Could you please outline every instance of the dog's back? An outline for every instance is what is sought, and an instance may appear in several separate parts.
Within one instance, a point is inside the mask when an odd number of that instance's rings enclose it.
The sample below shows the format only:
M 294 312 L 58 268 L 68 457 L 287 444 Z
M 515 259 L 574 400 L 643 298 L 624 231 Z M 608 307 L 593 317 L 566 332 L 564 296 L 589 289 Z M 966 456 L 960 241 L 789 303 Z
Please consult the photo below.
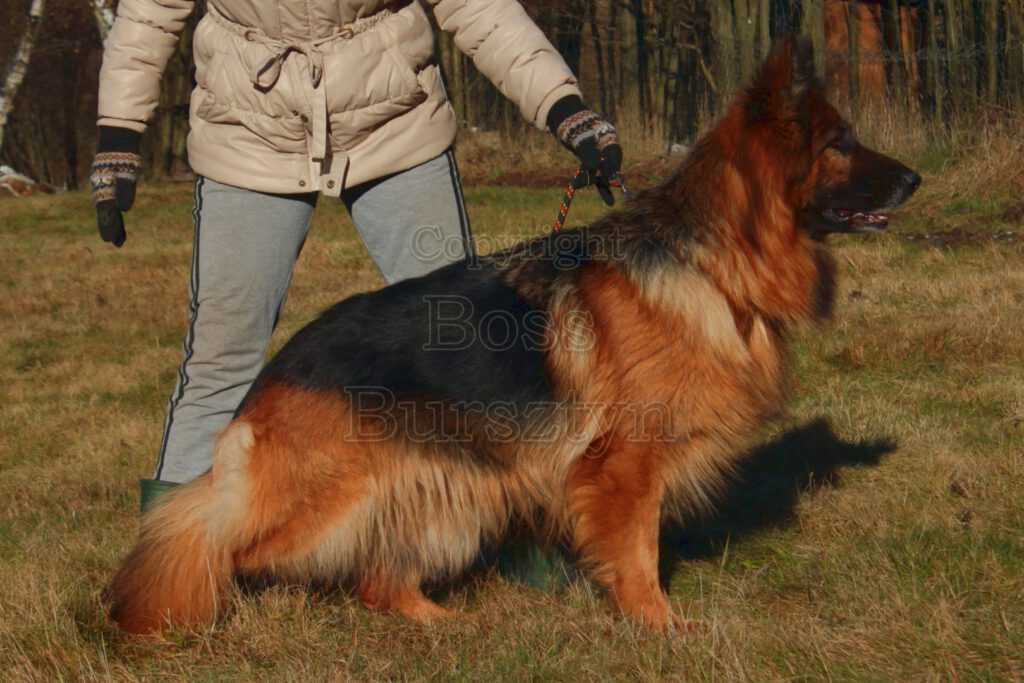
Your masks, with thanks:
M 676 175 L 588 228 L 545 236 L 500 253 L 343 301 L 297 334 L 266 366 L 220 441 L 213 470 L 144 518 L 142 539 L 111 586 L 112 615 L 126 630 L 151 633 L 165 624 L 199 624 L 214 615 L 232 573 L 259 572 L 300 579 L 335 578 L 351 582 L 366 605 L 429 621 L 446 613 L 421 593 L 421 584 L 455 576 L 515 521 L 569 545 L 624 612 L 657 629 L 679 624 L 657 582 L 658 528 L 665 509 L 706 509 L 732 460 L 783 403 L 786 326 L 829 314 L 834 269 L 820 230 L 881 223 L 872 211 L 903 200 L 917 186 L 908 169 L 867 149 L 822 145 L 845 126 L 806 75 L 812 69 L 809 53 L 788 42 L 773 53 L 757 82 L 693 151 Z M 881 198 L 867 206 L 843 206 L 846 197 L 864 197 L 864 180 Z M 158 555 L 183 556 L 198 547 L 191 562 L 159 563 Z M 171 591 L 180 598 L 154 601 L 150 596 Z

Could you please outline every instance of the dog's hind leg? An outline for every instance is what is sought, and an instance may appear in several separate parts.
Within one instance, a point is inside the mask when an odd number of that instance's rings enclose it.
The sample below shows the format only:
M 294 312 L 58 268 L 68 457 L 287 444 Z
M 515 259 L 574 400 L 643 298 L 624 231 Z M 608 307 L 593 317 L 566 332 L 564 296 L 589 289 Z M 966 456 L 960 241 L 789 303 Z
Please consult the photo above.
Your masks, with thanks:
M 364 577 L 358 585 L 357 594 L 363 605 L 370 609 L 378 611 L 395 612 L 411 620 L 423 623 L 428 623 L 453 617 L 455 613 L 442 607 L 425 596 L 420 589 L 418 580 L 398 580 L 382 574 L 376 574 L 371 577 Z
M 596 443 L 588 454 L 574 464 L 567 483 L 567 496 L 573 528 L 573 540 L 585 567 L 589 569 L 593 578 L 607 588 L 621 611 L 651 628 L 660 631 L 683 625 L 672 614 L 667 597 L 660 587 L 658 572 L 658 541 L 660 517 L 664 486 L 653 467 L 649 444 L 629 443 L 623 440 L 611 445 L 607 442 Z
M 369 445 L 348 437 L 349 421 L 348 404 L 337 396 L 272 384 L 250 398 L 240 417 L 253 426 L 254 446 L 247 470 L 250 483 L 249 514 L 254 526 L 248 543 L 235 552 L 235 565 L 242 574 L 267 574 L 288 580 L 320 581 L 350 574 L 361 561 L 359 538 L 370 497 L 368 485 L 371 450 Z

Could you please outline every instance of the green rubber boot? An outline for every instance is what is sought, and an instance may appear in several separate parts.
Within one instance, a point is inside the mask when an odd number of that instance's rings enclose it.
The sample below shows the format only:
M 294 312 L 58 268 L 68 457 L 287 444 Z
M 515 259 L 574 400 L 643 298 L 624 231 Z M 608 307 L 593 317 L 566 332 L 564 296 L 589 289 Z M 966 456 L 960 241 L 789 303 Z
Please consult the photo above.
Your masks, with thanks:
M 147 479 L 139 479 L 140 491 L 140 511 L 143 515 L 152 508 L 163 494 L 179 485 L 178 483 L 159 480 Z
M 498 573 L 508 581 L 523 584 L 542 591 L 557 591 L 563 589 L 578 575 L 578 571 L 562 550 L 543 547 L 532 539 L 518 538 L 509 541 L 500 549 L 497 560 Z

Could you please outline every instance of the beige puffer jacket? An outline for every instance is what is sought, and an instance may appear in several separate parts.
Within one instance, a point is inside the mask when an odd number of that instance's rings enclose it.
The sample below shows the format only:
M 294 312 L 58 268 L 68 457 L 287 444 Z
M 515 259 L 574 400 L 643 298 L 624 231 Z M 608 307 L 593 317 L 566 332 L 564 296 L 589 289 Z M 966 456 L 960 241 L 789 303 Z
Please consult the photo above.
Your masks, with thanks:
M 320 192 L 336 196 L 345 188 L 423 163 L 443 152 L 455 139 L 456 121 L 434 59 L 434 38 L 424 7 L 416 0 L 207 0 L 208 10 L 198 25 L 194 39 L 197 86 L 191 95 L 188 152 L 193 170 L 220 182 L 269 193 Z M 518 105 L 526 119 L 543 128 L 549 109 L 559 98 L 580 92 L 568 66 L 516 0 L 420 0 L 432 8 L 441 27 L 454 33 L 455 43 L 498 88 Z M 105 45 L 99 92 L 99 124 L 143 131 L 158 102 L 160 79 L 195 0 L 120 0 L 117 19 Z

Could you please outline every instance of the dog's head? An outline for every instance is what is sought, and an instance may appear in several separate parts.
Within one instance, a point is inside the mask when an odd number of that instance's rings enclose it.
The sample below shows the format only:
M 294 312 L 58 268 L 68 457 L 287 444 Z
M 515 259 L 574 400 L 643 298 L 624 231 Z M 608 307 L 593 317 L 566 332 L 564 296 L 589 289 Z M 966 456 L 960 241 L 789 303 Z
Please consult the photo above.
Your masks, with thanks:
M 778 44 L 767 59 L 754 83 L 739 100 L 733 116 L 744 120 L 742 128 L 751 133 L 745 141 L 749 158 L 762 173 L 776 173 L 789 206 L 794 210 L 799 227 L 817 235 L 838 232 L 864 232 L 884 230 L 888 225 L 887 212 L 903 203 L 914 193 L 922 180 L 919 175 L 899 162 L 861 144 L 849 124 L 827 100 L 823 88 L 815 76 L 813 50 L 808 40 L 788 38 Z

